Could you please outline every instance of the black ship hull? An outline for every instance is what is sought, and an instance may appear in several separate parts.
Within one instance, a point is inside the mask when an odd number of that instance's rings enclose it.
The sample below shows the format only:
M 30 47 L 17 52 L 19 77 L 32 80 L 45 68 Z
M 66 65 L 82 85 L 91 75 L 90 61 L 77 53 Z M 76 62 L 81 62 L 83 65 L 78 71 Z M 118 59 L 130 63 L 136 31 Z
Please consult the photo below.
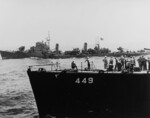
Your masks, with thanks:
M 26 53 L 17 51 L 13 52 L 7 51 L 0 51 L 2 58 L 3 59 L 15 59 L 28 58 L 30 56 Z
M 108 72 L 110 73 L 104 72 L 69 72 L 65 71 L 59 72 L 44 72 L 34 71 L 28 70 L 28 74 L 34 94 L 38 109 L 40 118 L 45 118 L 49 116 L 68 117 L 73 117 L 77 118 L 81 117 L 85 117 L 115 118 L 150 118 L 150 77 L 149 73 L 122 73 Z

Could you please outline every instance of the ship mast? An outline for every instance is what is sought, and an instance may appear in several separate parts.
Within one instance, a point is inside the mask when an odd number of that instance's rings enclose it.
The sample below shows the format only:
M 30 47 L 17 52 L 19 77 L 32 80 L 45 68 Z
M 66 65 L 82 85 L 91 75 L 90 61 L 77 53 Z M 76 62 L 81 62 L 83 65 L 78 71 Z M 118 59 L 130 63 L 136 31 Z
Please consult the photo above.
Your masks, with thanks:
M 103 41 L 103 38 L 99 36 L 97 37 L 98 41 L 97 39 L 97 45 L 96 43 L 98 50 L 98 55 L 100 52 L 100 41 Z
M 50 33 L 48 31 L 47 43 L 48 41 L 49 53 L 50 51 Z

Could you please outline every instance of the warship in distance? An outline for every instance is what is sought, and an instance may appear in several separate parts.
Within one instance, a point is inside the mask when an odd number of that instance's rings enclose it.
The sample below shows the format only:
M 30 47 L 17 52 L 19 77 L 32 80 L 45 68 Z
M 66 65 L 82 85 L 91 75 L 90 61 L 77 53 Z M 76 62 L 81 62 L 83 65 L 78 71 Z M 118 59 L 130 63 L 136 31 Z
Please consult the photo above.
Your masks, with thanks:
M 51 66 L 51 70 L 49 71 L 44 68 L 34 69 L 31 65 L 27 71 L 33 91 L 37 105 L 39 113 L 39 118 L 51 118 L 51 116 L 61 117 L 78 118 L 84 117 L 89 118 L 146 118 L 150 118 L 150 76 L 149 71 L 141 71 L 136 68 L 131 72 L 126 72 L 122 71 L 118 72 L 114 71 L 96 70 L 81 70 L 75 71 L 77 70 L 58 70 L 58 63 L 54 64 L 53 63 L 48 65 Z

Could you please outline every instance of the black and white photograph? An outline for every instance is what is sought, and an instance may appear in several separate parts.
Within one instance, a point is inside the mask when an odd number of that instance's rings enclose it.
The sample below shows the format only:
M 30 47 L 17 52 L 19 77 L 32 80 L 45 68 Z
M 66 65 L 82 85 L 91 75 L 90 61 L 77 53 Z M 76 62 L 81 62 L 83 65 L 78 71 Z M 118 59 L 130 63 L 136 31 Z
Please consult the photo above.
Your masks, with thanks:
M 150 0 L 0 0 L 0 118 L 150 118 Z

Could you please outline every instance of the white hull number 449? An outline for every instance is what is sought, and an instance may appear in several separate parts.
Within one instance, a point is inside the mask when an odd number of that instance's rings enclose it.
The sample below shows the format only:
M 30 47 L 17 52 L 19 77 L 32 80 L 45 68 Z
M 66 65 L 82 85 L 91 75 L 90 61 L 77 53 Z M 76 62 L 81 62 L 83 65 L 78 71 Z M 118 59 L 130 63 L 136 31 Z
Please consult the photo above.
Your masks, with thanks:
M 92 84 L 93 82 L 93 78 L 91 77 L 85 78 L 87 77 L 83 78 L 77 78 L 75 81 L 75 83 L 80 84 L 80 83 L 87 84 Z

